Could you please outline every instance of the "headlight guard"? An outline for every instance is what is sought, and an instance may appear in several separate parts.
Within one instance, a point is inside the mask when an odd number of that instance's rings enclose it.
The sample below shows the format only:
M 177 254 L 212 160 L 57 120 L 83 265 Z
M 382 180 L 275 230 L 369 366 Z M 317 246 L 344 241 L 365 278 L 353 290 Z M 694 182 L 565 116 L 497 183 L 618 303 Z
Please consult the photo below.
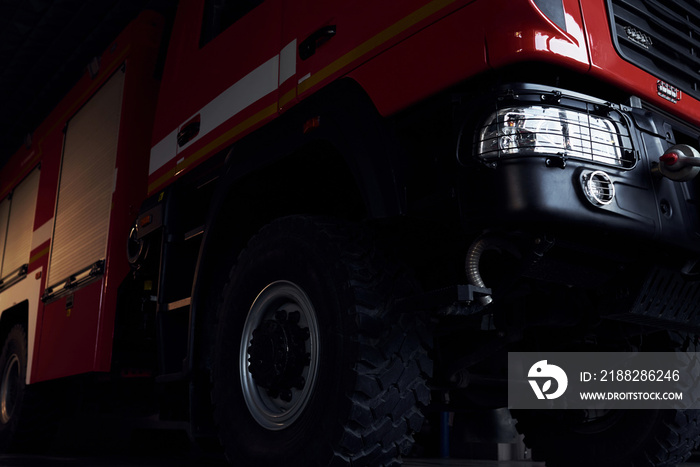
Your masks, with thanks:
M 576 159 L 618 168 L 627 169 L 634 167 L 636 158 L 627 121 L 621 112 L 615 109 L 598 105 L 582 103 L 576 108 L 548 103 L 532 103 L 519 102 L 509 105 L 502 105 L 476 128 L 472 153 L 479 161 L 490 167 L 496 167 L 501 160 L 537 156 L 558 156 L 564 159 Z

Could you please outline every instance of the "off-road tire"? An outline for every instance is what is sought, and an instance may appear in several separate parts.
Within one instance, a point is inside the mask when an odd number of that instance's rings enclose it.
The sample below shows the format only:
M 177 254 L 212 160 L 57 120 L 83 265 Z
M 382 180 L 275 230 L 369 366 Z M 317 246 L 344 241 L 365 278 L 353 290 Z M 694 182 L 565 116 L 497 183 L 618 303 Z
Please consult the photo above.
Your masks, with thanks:
M 273 222 L 258 233 L 240 255 L 231 273 L 219 307 L 220 314 L 214 353 L 212 398 L 221 441 L 229 460 L 245 466 L 386 466 L 399 464 L 401 455 L 407 453 L 413 442 L 412 433 L 419 430 L 424 420 L 420 408 L 428 403 L 429 393 L 426 383 L 432 368 L 418 322 L 413 315 L 401 312 L 394 307 L 395 299 L 413 294 L 412 282 L 405 271 L 384 259 L 365 230 L 349 223 L 312 217 L 288 217 Z M 249 311 L 259 308 L 257 299 L 276 287 L 299 296 L 299 289 L 308 296 L 310 305 L 301 304 L 304 324 L 315 320 L 316 331 L 311 329 L 311 340 L 316 339 L 318 366 L 313 376 L 308 365 L 304 370 L 315 382 L 304 398 L 302 389 L 293 389 L 295 408 L 288 410 L 290 416 L 277 426 L 273 417 L 246 404 L 260 400 L 274 405 L 283 403 L 265 391 L 250 379 L 245 355 L 241 364 L 242 349 L 252 349 L 258 344 L 241 344 L 241 335 L 249 335 Z M 280 327 L 276 317 L 256 320 L 258 327 Z M 274 341 L 275 332 L 270 332 L 269 340 Z
M 46 385 L 26 385 L 27 359 L 27 334 L 23 325 L 17 324 L 10 329 L 5 338 L 0 356 L 0 452 L 41 452 L 47 450 L 58 428 L 58 413 L 54 404 L 54 395 L 45 391 Z

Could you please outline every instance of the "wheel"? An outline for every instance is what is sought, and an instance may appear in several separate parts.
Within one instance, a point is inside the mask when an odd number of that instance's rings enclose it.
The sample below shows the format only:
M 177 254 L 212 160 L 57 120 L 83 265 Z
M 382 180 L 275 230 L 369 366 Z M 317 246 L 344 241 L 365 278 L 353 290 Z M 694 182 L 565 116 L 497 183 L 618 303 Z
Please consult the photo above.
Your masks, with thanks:
M 22 326 L 16 324 L 10 331 L 5 340 L 0 358 L 0 450 L 5 452 L 11 447 L 18 429 L 19 417 L 23 405 L 25 390 L 27 351 L 26 334 Z
M 66 405 L 62 384 L 40 383 L 26 386 L 27 356 L 27 335 L 24 325 L 17 324 L 11 328 L 5 339 L 0 356 L 0 452 L 16 451 L 39 453 L 48 448 L 56 432 L 61 412 L 61 405 Z
M 292 466 L 360 465 L 365 466 L 395 465 L 412 444 L 412 433 L 422 426 L 421 406 L 428 403 L 429 393 L 425 381 L 432 368 L 424 345 L 420 341 L 415 319 L 392 308 L 395 297 L 408 295 L 412 288 L 406 274 L 386 263 L 367 236 L 354 226 L 315 218 L 293 217 L 276 220 L 255 236 L 240 256 L 222 296 L 212 371 L 215 416 L 228 459 L 245 465 Z
M 513 410 L 513 415 L 517 420 L 516 428 L 525 435 L 525 444 L 532 448 L 534 454 L 547 461 L 547 467 L 588 467 L 592 465 L 599 467 L 672 467 L 688 458 L 693 450 L 700 446 L 700 410 Z M 664 348 L 681 351 L 696 352 L 698 345 L 697 338 L 678 334 L 664 335 Z

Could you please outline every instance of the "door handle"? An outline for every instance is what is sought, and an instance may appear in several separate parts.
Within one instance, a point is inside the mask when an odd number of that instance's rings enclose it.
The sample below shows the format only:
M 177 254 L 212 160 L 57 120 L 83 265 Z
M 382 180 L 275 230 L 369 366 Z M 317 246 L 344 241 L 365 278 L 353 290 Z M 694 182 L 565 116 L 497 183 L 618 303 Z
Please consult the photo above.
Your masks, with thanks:
M 336 25 L 328 25 L 319 29 L 303 40 L 299 46 L 299 55 L 302 60 L 305 60 L 314 55 L 318 47 L 320 47 L 336 35 Z
M 179 147 L 183 147 L 186 143 L 190 141 L 196 137 L 199 133 L 201 122 L 200 116 L 198 114 L 197 116 L 185 124 L 180 130 L 177 134 L 177 142 Z

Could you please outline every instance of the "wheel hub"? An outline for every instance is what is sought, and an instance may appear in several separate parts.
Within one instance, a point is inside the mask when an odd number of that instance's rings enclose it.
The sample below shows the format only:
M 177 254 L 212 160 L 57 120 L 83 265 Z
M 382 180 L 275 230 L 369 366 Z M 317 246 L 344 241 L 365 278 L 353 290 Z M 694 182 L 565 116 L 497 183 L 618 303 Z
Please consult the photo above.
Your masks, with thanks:
M 266 429 L 274 431 L 285 429 L 299 418 L 309 403 L 318 373 L 320 354 L 320 332 L 314 307 L 306 293 L 297 285 L 288 281 L 276 281 L 265 287 L 255 299 L 249 311 L 244 324 L 239 354 L 239 372 L 243 397 L 251 415 L 259 425 Z
M 280 310 L 275 314 L 275 318 L 266 320 L 252 332 L 253 338 L 248 349 L 249 361 L 249 370 L 258 386 L 267 390 L 269 397 L 279 397 L 283 400 L 289 402 L 292 398 L 291 388 L 302 389 L 305 384 L 305 379 L 302 375 L 304 368 L 308 366 L 310 361 L 310 355 L 307 351 L 305 341 L 309 340 L 309 328 L 299 326 L 300 314 L 297 310 L 290 313 L 284 310 Z
M 19 390 L 20 380 L 20 364 L 19 359 L 16 354 L 12 354 L 7 363 L 0 384 L 0 422 L 7 424 L 11 419 L 15 408 Z

